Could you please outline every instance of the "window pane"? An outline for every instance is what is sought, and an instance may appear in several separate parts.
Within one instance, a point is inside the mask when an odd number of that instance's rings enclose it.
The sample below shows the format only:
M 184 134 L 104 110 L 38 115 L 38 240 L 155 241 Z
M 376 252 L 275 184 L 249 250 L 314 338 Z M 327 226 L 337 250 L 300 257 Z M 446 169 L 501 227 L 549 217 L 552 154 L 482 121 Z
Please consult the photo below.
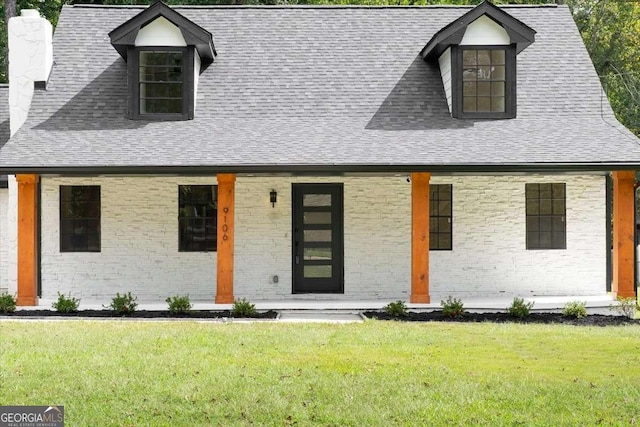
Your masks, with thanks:
M 452 186 L 451 184 L 439 184 L 441 185 L 437 185 L 439 198 L 441 200 L 451 200 Z
M 539 213 L 539 204 L 538 200 L 527 200 L 526 207 L 526 214 L 529 215 L 538 215 Z
M 552 248 L 555 249 L 566 249 L 565 233 L 560 233 L 554 232 L 552 235 Z
M 539 247 L 542 248 L 551 248 L 552 243 L 551 232 L 540 232 L 539 235 Z
M 331 247 L 319 248 L 310 248 L 306 247 L 303 254 L 304 260 L 332 260 L 332 251 Z
M 503 50 L 491 50 L 491 61 L 493 65 L 501 65 L 505 64 L 505 51 Z
M 490 96 L 491 94 L 491 83 L 489 82 L 478 82 L 477 85 L 477 92 L 478 96 Z
M 463 50 L 463 65 L 477 65 L 477 61 L 476 50 Z
M 304 278 L 328 278 L 332 277 L 332 265 L 304 265 Z
M 504 112 L 505 110 L 505 105 L 504 98 L 502 97 L 492 97 L 491 104 L 491 108 L 492 112 Z
M 564 199 L 554 199 L 553 202 L 553 214 L 562 215 L 565 213 L 565 203 Z
M 552 218 L 548 217 L 539 217 L 539 230 L 544 232 L 551 231 L 552 229 Z
M 527 231 L 531 232 L 535 231 L 539 231 L 539 217 L 535 216 L 531 216 L 526 218 L 526 225 Z
M 452 248 L 451 235 L 452 234 L 444 234 L 440 233 L 439 236 L 438 249 L 442 249 L 449 250 Z
M 304 240 L 307 242 L 331 242 L 332 240 L 331 230 L 304 230 Z
M 474 81 L 467 81 L 463 83 L 463 95 L 466 96 L 476 96 L 477 94 L 477 83 Z
M 541 199 L 540 202 L 540 212 L 538 212 L 542 215 L 548 215 L 552 214 L 552 201 L 549 199 Z
M 552 185 L 552 189 L 553 197 L 556 198 L 565 198 L 565 185 L 564 183 L 560 183 L 558 184 L 554 184 Z
M 490 80 L 492 77 L 492 73 L 491 68 L 493 67 L 487 66 L 478 66 L 477 79 L 480 80 Z
M 445 232 L 449 231 L 450 224 L 449 222 L 449 218 L 445 217 L 440 217 L 438 220 L 438 232 Z
M 477 111 L 480 112 L 490 112 L 491 110 L 491 98 L 489 97 L 478 97 L 477 102 Z
M 438 214 L 444 216 L 450 216 L 451 214 L 451 202 L 449 201 L 441 201 L 439 202 L 438 211 L 439 209 Z
M 475 112 L 476 110 L 476 98 L 474 97 L 464 97 L 463 106 L 463 111 L 468 112 Z
M 430 231 L 434 232 L 438 232 L 439 231 L 438 226 L 438 217 L 430 217 Z
M 490 51 L 488 50 L 478 50 L 477 53 L 477 57 L 478 65 L 490 65 L 491 63 L 491 58 Z
M 331 212 L 304 212 L 304 224 L 331 224 Z
M 538 192 L 538 185 L 536 184 L 526 184 L 525 187 L 526 198 L 537 198 L 539 193 Z
M 494 96 L 503 97 L 505 94 L 505 83 L 503 82 L 492 82 L 491 85 L 491 95 Z
M 492 68 L 491 75 L 491 79 L 494 80 L 506 80 L 505 70 L 505 66 L 493 66 Z
M 552 222 L 553 231 L 556 232 L 560 232 L 564 233 L 565 231 L 565 224 L 564 217 L 560 216 L 556 217 L 553 217 Z
M 303 194 L 303 206 L 331 206 L 331 194 Z
M 530 249 L 536 249 L 540 248 L 539 240 L 539 236 L 538 232 L 528 232 L 527 235 L 527 248 Z

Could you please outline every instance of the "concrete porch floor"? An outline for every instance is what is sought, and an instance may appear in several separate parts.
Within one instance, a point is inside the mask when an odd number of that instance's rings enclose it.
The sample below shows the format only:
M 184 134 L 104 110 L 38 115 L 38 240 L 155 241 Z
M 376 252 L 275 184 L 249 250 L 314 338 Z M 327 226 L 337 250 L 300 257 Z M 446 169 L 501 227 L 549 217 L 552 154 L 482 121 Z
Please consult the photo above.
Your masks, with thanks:
M 300 299 L 261 301 L 251 301 L 259 311 L 271 310 L 287 312 L 357 312 L 369 310 L 378 310 L 388 304 L 391 300 L 372 300 L 354 301 L 332 300 L 314 300 Z M 613 304 L 617 304 L 610 294 L 593 296 L 545 296 L 524 298 L 526 302 L 533 301 L 534 305 L 532 311 L 554 311 L 561 310 L 566 303 L 572 301 L 578 301 L 585 302 L 590 314 L 616 314 L 607 308 Z M 461 299 L 467 311 L 478 312 L 504 311 L 513 301 L 513 297 L 496 297 L 494 298 L 477 298 Z M 203 301 L 193 301 L 193 310 L 231 310 L 232 304 L 219 304 Z M 138 310 L 167 310 L 167 304 L 163 301 L 138 301 Z M 429 304 L 412 304 L 407 302 L 408 309 L 416 311 L 428 311 L 440 309 L 440 300 L 434 300 Z M 81 299 L 80 310 L 99 310 L 109 303 L 108 301 L 93 301 Z M 40 299 L 38 306 L 21 307 L 17 309 L 26 310 L 42 310 L 51 309 L 52 299 Z

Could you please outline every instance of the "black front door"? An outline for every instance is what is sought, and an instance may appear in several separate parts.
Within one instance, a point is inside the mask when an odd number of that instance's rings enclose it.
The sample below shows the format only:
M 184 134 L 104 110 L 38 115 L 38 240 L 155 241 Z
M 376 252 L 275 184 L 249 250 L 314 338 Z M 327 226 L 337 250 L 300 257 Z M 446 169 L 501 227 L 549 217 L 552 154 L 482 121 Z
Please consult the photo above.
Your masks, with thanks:
M 343 266 L 343 184 L 293 184 L 293 293 L 343 293 L 344 289 L 343 284 L 344 279 Z

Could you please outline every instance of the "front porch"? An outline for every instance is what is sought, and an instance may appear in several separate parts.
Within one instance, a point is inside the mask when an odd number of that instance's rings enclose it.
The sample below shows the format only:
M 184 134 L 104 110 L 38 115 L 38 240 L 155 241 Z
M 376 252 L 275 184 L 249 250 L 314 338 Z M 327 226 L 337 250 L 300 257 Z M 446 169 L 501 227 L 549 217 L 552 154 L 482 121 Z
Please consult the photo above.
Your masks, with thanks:
M 17 294 L 19 306 L 48 306 L 58 292 L 77 297 L 85 303 L 108 301 L 116 292 L 131 292 L 142 301 L 163 301 L 167 296 L 189 294 L 194 302 L 224 307 L 237 298 L 246 298 L 265 310 L 279 305 L 284 309 L 373 309 L 399 298 L 427 309 L 438 308 L 440 299 L 450 295 L 461 298 L 469 308 L 505 308 L 515 296 L 534 298 L 579 295 L 594 297 L 606 294 L 608 282 L 613 295 L 635 296 L 634 275 L 633 172 L 614 172 L 613 177 L 613 267 L 611 277 L 606 273 L 609 217 L 605 213 L 605 177 L 601 174 L 568 175 L 458 176 L 415 173 L 404 175 L 305 177 L 219 174 L 207 177 L 146 176 L 132 177 L 40 177 L 36 175 L 17 175 L 18 222 L 17 251 Z M 332 266 L 331 273 L 341 281 L 341 293 L 296 293 L 296 271 L 297 257 L 306 257 L 305 251 L 295 252 L 294 187 L 299 184 L 344 187 L 344 204 L 338 212 L 312 208 L 310 212 L 342 216 L 342 247 L 335 249 L 335 229 L 330 236 L 316 237 L 313 249 L 330 247 L 321 240 L 331 241 L 332 253 L 324 258 L 341 257 L 339 265 L 319 260 L 318 250 L 309 256 L 309 265 Z M 563 182 L 566 187 L 566 248 L 559 250 L 530 250 L 526 243 L 525 216 L 525 186 L 529 183 Z M 60 188 L 75 185 L 100 186 L 101 248 L 97 251 L 80 253 L 61 251 Z M 178 248 L 178 188 L 182 185 L 217 185 L 217 251 L 185 252 Z M 452 188 L 453 200 L 449 218 L 451 246 L 450 250 L 431 249 L 430 187 L 444 184 Z M 271 191 L 279 193 L 275 203 L 270 200 Z M 324 223 L 312 229 L 323 230 Z

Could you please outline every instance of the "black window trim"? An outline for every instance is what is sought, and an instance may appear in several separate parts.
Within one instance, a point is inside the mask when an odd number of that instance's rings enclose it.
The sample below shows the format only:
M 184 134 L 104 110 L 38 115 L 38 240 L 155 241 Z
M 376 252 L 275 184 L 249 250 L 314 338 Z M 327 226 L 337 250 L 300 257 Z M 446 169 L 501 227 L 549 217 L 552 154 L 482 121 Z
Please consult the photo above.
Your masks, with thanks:
M 101 249 L 102 233 L 101 235 L 102 219 L 102 205 L 101 201 L 102 197 L 101 185 L 87 184 L 89 185 L 59 185 L 59 190 L 58 194 L 59 200 L 59 205 L 58 209 L 59 217 L 59 253 L 100 253 Z M 69 249 L 63 248 L 63 221 L 69 218 L 63 218 L 62 211 L 63 201 L 62 192 L 64 187 L 98 187 L 98 208 L 99 215 L 97 219 L 98 223 L 97 236 L 98 234 L 98 249 L 76 249 L 78 248 Z
M 127 67 L 128 65 L 129 118 L 135 120 L 167 121 L 176 120 L 174 121 L 191 120 L 194 116 L 194 46 L 181 47 L 169 46 L 131 46 L 129 49 Z M 183 87 L 182 91 L 183 103 L 182 113 L 178 114 L 140 114 L 139 68 L 139 53 L 143 51 L 159 51 L 157 52 L 178 51 L 183 52 Z
M 217 252 L 217 229 L 218 225 L 217 212 L 218 188 L 218 184 L 179 184 L 178 187 L 178 252 L 191 253 L 213 253 Z M 214 200 L 216 203 L 216 212 L 214 217 L 204 217 L 207 218 L 214 218 L 216 225 L 215 237 L 216 235 L 215 246 L 213 249 L 206 249 L 201 250 L 193 249 L 183 249 L 181 244 L 182 240 L 181 229 L 181 221 L 184 219 L 188 219 L 192 217 L 184 217 L 180 215 L 181 201 L 181 187 L 213 187 L 215 197 Z
M 453 185 L 451 184 L 443 183 L 441 184 L 431 184 L 430 188 L 441 186 L 447 186 L 449 190 L 449 194 L 450 196 L 449 200 L 450 204 L 450 210 L 449 215 L 436 215 L 435 218 L 449 218 L 450 232 L 450 247 L 446 248 L 431 248 L 432 241 L 430 237 L 430 251 L 453 251 Z M 431 225 L 431 220 L 432 216 L 429 211 L 429 224 Z M 432 201 L 430 200 L 430 205 L 429 209 L 431 210 L 431 205 Z M 431 235 L 431 226 L 430 227 L 429 231 Z M 431 194 L 429 194 L 430 199 L 431 198 Z M 446 234 L 444 233 L 437 233 L 440 234 Z M 438 198 L 438 202 L 440 201 Z
M 509 45 L 458 45 L 452 46 L 451 58 L 452 62 L 451 73 L 452 71 L 452 114 L 454 118 L 477 119 L 504 119 L 516 117 L 516 89 L 517 85 L 516 78 L 516 44 Z M 506 83 L 505 92 L 505 112 L 471 112 L 465 113 L 463 110 L 463 68 L 462 63 L 463 50 L 505 50 L 505 79 Z
M 567 250 L 567 222 L 566 218 L 567 202 L 567 189 L 566 182 L 555 182 L 529 182 L 525 183 L 525 246 L 526 250 L 542 251 L 549 250 Z M 543 214 L 531 215 L 527 213 L 527 205 L 529 198 L 527 197 L 526 188 L 530 184 L 538 185 L 543 184 L 551 184 L 552 186 L 556 184 L 562 184 L 564 187 L 564 195 L 563 199 L 564 205 L 564 210 L 562 214 Z M 530 247 L 528 223 L 527 219 L 530 217 L 561 217 L 564 224 L 563 239 L 562 247 L 553 247 L 553 229 L 551 232 L 552 234 L 551 247 L 541 247 L 539 243 L 537 247 Z M 553 193 L 551 199 L 553 205 Z M 540 199 L 538 192 L 538 203 Z M 539 229 L 537 233 L 540 233 Z

